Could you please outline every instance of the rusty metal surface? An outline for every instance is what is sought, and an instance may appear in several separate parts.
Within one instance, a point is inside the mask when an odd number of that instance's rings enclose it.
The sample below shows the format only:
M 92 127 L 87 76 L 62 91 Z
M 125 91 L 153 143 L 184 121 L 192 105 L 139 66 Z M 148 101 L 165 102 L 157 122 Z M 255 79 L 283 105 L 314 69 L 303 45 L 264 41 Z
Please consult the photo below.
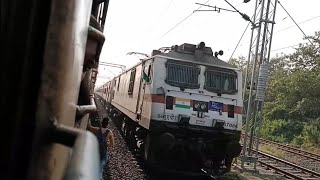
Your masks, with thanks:
M 91 7 L 92 1 L 84 0 L 53 0 L 51 7 L 51 12 L 47 34 L 47 40 L 45 46 L 45 51 L 44 60 L 41 78 L 41 84 L 37 109 L 36 120 L 37 121 L 33 154 L 30 166 L 30 170 L 29 179 L 62 179 L 69 155 L 71 150 L 61 145 L 54 144 L 48 141 L 48 130 L 50 126 L 49 119 L 53 117 L 61 124 L 69 126 L 74 126 L 75 120 L 76 107 L 78 96 L 87 37 L 88 31 Z

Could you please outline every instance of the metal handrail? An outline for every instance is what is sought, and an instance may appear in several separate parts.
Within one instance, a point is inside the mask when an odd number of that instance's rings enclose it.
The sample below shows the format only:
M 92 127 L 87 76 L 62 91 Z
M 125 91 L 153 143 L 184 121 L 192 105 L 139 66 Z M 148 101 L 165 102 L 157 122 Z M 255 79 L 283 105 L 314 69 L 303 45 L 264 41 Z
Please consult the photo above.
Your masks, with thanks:
M 77 115 L 81 115 L 93 112 L 97 110 L 96 105 L 94 99 L 93 95 L 92 97 L 91 95 L 90 101 L 90 105 L 83 105 L 79 106 L 79 104 L 76 108 L 76 111 Z
M 98 142 L 95 136 L 91 132 L 59 124 L 55 121 L 53 125 L 51 136 L 53 142 L 65 145 L 72 148 L 72 153 L 70 161 L 68 163 L 63 179 L 66 180 L 86 180 L 99 179 L 100 173 L 100 161 L 99 157 Z
M 91 26 L 89 26 L 88 31 L 89 36 L 90 36 L 102 43 L 105 41 L 105 38 L 103 33 L 95 28 Z

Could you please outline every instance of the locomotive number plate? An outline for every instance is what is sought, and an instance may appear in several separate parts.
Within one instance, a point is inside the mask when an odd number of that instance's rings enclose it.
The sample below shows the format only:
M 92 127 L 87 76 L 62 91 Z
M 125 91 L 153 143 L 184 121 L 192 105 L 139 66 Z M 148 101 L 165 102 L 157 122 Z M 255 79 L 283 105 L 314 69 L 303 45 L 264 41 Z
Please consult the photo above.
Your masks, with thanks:
M 205 124 L 205 120 L 200 119 L 196 119 L 195 122 L 196 125 L 204 125 Z

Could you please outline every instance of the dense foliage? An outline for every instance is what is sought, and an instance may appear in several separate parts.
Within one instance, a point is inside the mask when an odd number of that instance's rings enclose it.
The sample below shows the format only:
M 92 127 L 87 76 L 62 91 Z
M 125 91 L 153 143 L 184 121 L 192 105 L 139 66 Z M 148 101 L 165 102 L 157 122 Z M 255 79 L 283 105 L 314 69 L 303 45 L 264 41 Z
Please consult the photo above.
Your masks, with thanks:
M 312 42 L 312 44 L 301 44 L 294 53 L 287 55 L 282 55 L 271 59 L 269 66 L 269 77 L 265 104 L 264 109 L 264 121 L 262 129 L 262 137 L 272 140 L 285 143 L 293 143 L 297 145 L 309 145 L 316 147 L 320 147 L 320 31 L 314 34 L 314 36 L 308 37 Z M 245 62 L 245 58 L 240 58 L 236 59 L 232 59 L 230 62 L 236 65 L 244 71 L 246 70 Z

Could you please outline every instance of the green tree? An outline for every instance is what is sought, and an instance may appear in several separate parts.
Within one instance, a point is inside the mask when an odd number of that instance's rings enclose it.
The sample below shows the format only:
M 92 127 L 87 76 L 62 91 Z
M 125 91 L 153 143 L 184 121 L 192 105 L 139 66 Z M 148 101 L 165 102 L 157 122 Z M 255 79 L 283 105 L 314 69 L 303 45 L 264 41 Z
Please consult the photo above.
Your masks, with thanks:
M 241 56 L 237 57 L 239 58 L 232 58 L 227 62 L 229 63 L 236 66 L 244 72 L 245 68 L 246 70 L 247 65 L 247 61 L 245 57 Z
M 305 140 L 305 143 L 310 144 L 319 148 L 320 148 L 320 118 L 318 118 L 307 125 L 305 126 L 302 134 Z
M 279 120 L 267 121 L 265 122 L 262 128 L 261 132 L 262 136 L 273 141 L 281 142 L 284 143 L 288 143 L 292 141 L 295 138 L 296 134 L 300 134 L 302 132 L 303 128 L 303 123 L 299 122 L 287 121 L 288 120 L 277 119 Z
M 269 67 L 269 77 L 265 104 L 264 109 L 264 116 L 265 122 L 262 129 L 263 133 L 262 132 L 263 137 L 282 142 L 291 141 L 294 139 L 296 144 L 303 144 L 300 142 L 305 141 L 314 144 L 320 142 L 314 137 L 319 136 L 319 130 L 313 122 L 320 117 L 320 50 L 320 33 L 316 31 L 315 35 L 307 38 L 312 39 L 312 44 L 308 44 L 300 45 L 293 54 L 279 56 L 270 60 Z M 286 128 L 290 126 L 290 130 Z
M 300 145 L 306 143 L 316 146 L 319 146 L 320 129 L 320 78 L 320 31 L 315 33 L 315 35 L 307 37 L 312 41 L 312 43 L 304 44 L 300 44 L 294 53 L 286 55 L 283 54 L 279 56 L 272 58 L 269 63 L 269 71 L 268 84 L 264 107 L 264 123 L 262 129 L 262 136 L 269 139 L 281 142 L 293 142 Z M 251 72 L 251 67 L 247 67 L 247 60 L 243 57 L 230 59 L 229 63 L 236 65 L 237 67 L 241 69 L 244 76 L 247 69 Z
M 299 69 L 299 70 L 312 71 L 319 71 L 320 59 L 320 31 L 314 33 L 316 35 L 307 37 L 310 41 L 311 39 L 312 44 L 300 44 L 299 48 L 297 48 L 295 52 L 289 56 L 288 56 L 290 60 L 290 68 L 294 70 L 292 71 Z

